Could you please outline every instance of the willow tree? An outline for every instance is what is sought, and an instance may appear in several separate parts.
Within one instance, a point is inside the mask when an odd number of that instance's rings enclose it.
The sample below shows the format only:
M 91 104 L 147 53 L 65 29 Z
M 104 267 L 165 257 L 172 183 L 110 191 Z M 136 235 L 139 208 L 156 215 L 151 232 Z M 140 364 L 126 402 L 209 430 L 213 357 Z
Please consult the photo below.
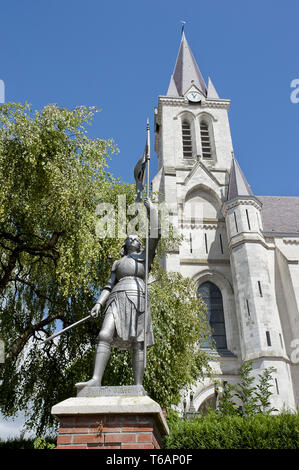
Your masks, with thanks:
M 108 162 L 116 148 L 112 140 L 88 139 L 86 128 L 91 122 L 96 109 L 81 107 L 70 110 L 47 105 L 42 111 L 32 111 L 29 105 L 11 103 L 0 106 L 0 338 L 4 341 L 6 354 L 4 363 L 1 367 L 0 405 L 3 416 L 13 416 L 20 410 L 27 411 L 28 425 L 40 432 L 52 423 L 51 406 L 75 393 L 74 383 L 90 375 L 93 361 L 94 346 L 99 328 L 99 321 L 89 321 L 61 336 L 55 342 L 42 345 L 42 341 L 57 328 L 63 328 L 80 319 L 90 311 L 101 287 L 108 278 L 113 260 L 118 259 L 122 240 L 116 237 L 98 237 L 96 228 L 98 223 L 98 203 L 107 202 L 116 206 L 117 196 L 125 194 L 127 204 L 134 201 L 133 187 L 114 179 L 108 170 Z M 157 264 L 152 289 L 152 309 L 156 345 L 149 354 L 145 382 L 148 392 L 164 406 L 179 401 L 179 390 L 196 379 L 202 372 L 206 358 L 195 345 L 206 333 L 202 304 L 196 298 L 194 288 L 190 280 L 184 280 L 177 274 L 166 274 Z M 130 383 L 131 379 L 128 354 L 113 354 L 104 379 L 111 384 Z

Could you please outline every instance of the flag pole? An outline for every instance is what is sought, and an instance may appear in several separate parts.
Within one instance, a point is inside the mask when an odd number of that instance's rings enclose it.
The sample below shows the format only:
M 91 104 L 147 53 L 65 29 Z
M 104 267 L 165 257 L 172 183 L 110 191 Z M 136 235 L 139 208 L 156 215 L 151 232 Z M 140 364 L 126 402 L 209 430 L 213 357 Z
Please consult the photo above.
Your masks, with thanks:
M 146 236 L 145 259 L 145 302 L 144 325 L 144 369 L 146 368 L 147 362 L 147 341 L 146 334 L 148 319 L 148 266 L 149 244 L 149 218 L 147 215 L 146 220 Z M 149 175 L 150 148 L 150 134 L 149 119 L 147 119 L 147 142 L 146 149 L 147 147 L 146 158 L 147 184 L 146 185 L 146 197 L 149 198 L 149 184 L 150 180 Z

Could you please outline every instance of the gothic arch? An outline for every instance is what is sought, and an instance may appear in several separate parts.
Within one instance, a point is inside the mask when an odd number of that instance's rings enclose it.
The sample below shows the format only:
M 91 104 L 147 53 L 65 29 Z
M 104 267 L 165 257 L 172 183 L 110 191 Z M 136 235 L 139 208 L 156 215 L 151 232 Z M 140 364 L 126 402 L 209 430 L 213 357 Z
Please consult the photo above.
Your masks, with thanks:
M 196 119 L 196 116 L 192 111 L 188 110 L 182 110 L 176 115 L 174 119 L 179 119 L 183 120 L 184 118 L 185 117 L 190 120 L 190 122 Z
M 234 294 L 233 288 L 230 282 L 223 274 L 213 270 L 207 269 L 206 269 L 202 271 L 193 276 L 193 279 L 196 283 L 198 288 L 200 284 L 209 281 L 215 284 L 220 290 L 222 294 L 226 292 L 228 294 L 233 296 Z
M 183 159 L 194 158 L 197 153 L 197 149 L 196 126 L 196 120 L 194 114 L 189 111 L 183 111 L 176 117 L 179 118 L 182 141 L 182 155 Z
M 217 122 L 217 118 L 216 118 L 210 113 L 206 111 L 202 111 L 200 112 L 196 115 L 196 119 L 197 119 L 201 120 L 202 116 L 203 118 L 205 117 L 209 120 L 214 121 L 212 122 Z
M 214 126 L 215 118 L 211 114 L 206 112 L 203 112 L 198 114 L 196 119 L 199 125 L 200 133 L 201 155 L 203 159 L 207 162 L 216 160 L 216 149 L 214 131 Z
M 236 339 L 237 335 L 232 333 L 238 328 L 235 310 L 234 297 L 234 293 L 233 288 L 229 280 L 221 273 L 215 270 L 206 269 L 193 276 L 193 280 L 196 282 L 197 288 L 201 285 L 208 281 L 216 285 L 220 291 L 222 295 L 223 306 L 223 310 L 226 333 L 227 349 L 230 351 L 238 349 L 240 344 L 236 345 Z
M 215 396 L 215 384 L 211 382 L 211 383 L 205 386 L 198 394 L 194 394 L 193 401 L 193 405 L 196 411 L 199 411 L 201 406 L 203 405 L 203 403 Z
M 192 194 L 196 192 L 197 191 L 203 193 L 207 193 L 214 201 L 217 206 L 217 207 L 220 211 L 223 203 L 220 198 L 216 192 L 211 188 L 204 184 L 201 183 L 195 186 L 194 186 L 187 191 L 185 195 L 185 202 L 186 202 L 191 198 Z
M 182 205 L 184 213 L 189 211 L 188 207 L 194 205 L 198 207 L 202 212 L 202 218 L 218 219 L 222 218 L 221 210 L 222 204 L 219 197 L 212 189 L 207 186 L 203 184 L 198 185 L 194 186 L 188 190 L 184 198 L 183 205 Z M 200 209 L 199 204 L 203 205 Z

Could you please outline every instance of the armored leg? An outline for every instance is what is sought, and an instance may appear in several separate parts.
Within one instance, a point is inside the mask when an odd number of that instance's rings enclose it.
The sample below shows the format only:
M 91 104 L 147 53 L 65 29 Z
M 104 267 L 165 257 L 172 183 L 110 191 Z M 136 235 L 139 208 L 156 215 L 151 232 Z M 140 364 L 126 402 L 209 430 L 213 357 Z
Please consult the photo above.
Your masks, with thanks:
M 76 388 L 80 389 L 84 387 L 92 387 L 101 386 L 102 378 L 110 356 L 111 348 L 111 343 L 113 339 L 115 328 L 114 318 L 112 314 L 107 314 L 105 318 L 100 332 L 98 337 L 98 341 L 95 356 L 93 377 L 89 381 L 76 383 Z
M 143 342 L 141 343 L 135 343 L 133 344 L 132 357 L 132 361 L 134 380 L 134 384 L 137 385 L 142 385 L 144 373 L 144 344 Z

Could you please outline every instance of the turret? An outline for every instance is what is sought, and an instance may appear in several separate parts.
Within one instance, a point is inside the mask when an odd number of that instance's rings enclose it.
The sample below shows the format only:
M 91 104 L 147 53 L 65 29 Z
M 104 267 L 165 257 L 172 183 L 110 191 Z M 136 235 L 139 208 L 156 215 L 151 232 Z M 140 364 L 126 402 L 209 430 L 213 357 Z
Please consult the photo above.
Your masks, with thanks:
M 294 403 L 292 384 L 290 379 L 288 361 L 282 340 L 282 328 L 275 298 L 275 286 L 272 281 L 270 258 L 274 256 L 274 250 L 266 242 L 264 237 L 261 216 L 262 203 L 254 195 L 237 161 L 233 158 L 230 175 L 227 200 L 223 205 L 223 212 L 225 216 L 235 297 L 236 309 L 239 326 L 242 361 L 253 361 L 256 373 L 260 373 L 266 368 L 271 366 L 276 369 L 275 378 L 275 388 L 273 398 L 273 405 L 280 409 L 286 403 Z

